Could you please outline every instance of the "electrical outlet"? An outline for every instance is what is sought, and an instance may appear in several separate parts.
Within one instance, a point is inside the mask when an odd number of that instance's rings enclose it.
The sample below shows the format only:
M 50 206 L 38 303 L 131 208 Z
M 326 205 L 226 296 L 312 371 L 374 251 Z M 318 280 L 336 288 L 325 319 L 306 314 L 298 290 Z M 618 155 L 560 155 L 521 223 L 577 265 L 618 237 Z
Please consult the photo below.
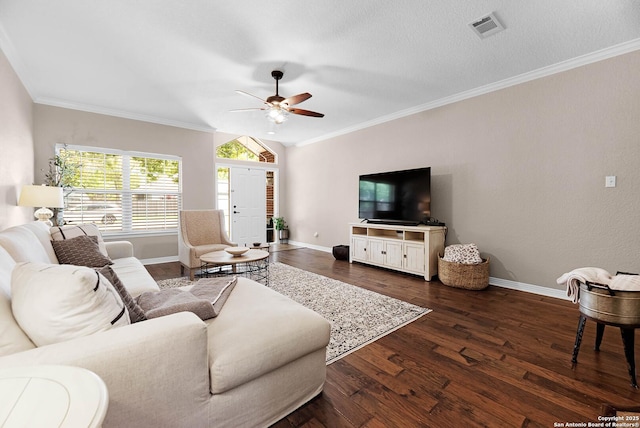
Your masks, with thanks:
M 606 176 L 605 181 L 605 187 L 611 188 L 616 187 L 616 176 Z

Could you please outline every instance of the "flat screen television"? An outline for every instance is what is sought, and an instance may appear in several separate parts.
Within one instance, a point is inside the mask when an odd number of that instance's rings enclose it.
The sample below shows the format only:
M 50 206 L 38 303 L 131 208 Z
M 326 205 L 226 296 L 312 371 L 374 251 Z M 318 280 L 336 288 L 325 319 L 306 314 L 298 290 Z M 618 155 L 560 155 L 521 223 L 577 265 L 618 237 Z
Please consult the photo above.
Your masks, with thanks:
M 416 224 L 425 223 L 431 216 L 430 205 L 431 201 L 430 190 L 430 167 L 364 175 L 359 176 L 359 218 L 375 223 L 383 223 Z

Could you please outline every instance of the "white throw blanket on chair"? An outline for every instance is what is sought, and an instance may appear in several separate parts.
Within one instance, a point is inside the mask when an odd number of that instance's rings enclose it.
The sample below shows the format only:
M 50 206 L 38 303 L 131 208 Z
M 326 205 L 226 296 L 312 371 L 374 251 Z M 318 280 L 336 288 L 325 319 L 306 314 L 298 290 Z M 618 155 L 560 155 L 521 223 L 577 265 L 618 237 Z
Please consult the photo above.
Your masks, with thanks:
M 640 291 L 640 275 L 620 274 L 613 276 L 604 269 L 592 267 L 585 267 L 576 269 L 564 274 L 556 280 L 559 285 L 566 284 L 567 288 L 567 296 L 572 299 L 573 303 L 577 303 L 579 298 L 579 289 L 580 283 L 591 282 L 609 286 L 610 290 L 623 291 Z
M 576 269 L 564 274 L 556 280 L 559 285 L 566 284 L 567 288 L 567 296 L 571 299 L 573 303 L 578 303 L 579 289 L 580 283 L 592 282 L 607 285 L 611 282 L 612 276 L 609 272 L 603 269 L 594 267 L 585 267 Z

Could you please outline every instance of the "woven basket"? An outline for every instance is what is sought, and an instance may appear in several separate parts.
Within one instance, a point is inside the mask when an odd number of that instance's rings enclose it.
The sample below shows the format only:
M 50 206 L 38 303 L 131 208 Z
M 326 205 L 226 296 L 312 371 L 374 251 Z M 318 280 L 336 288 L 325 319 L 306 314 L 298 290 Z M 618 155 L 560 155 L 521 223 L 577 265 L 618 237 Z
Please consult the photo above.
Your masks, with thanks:
M 483 259 L 482 263 L 476 264 L 465 264 L 453 262 L 449 262 L 442 259 L 442 255 L 438 256 L 438 276 L 440 281 L 444 284 L 452 287 L 473 290 L 481 290 L 487 287 L 489 283 L 489 258 Z

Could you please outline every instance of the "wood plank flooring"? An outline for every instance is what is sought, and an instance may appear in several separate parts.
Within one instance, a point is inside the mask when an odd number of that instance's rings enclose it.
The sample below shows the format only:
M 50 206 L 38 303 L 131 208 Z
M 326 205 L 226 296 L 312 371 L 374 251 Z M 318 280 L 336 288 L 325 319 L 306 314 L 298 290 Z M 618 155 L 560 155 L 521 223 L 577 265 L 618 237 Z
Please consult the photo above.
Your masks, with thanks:
M 336 260 L 328 253 L 303 248 L 272 252 L 271 259 L 432 309 L 431 313 L 328 366 L 326 384 L 322 394 L 274 425 L 275 428 L 305 427 L 554 427 L 569 423 L 596 423 L 604 403 L 620 406 L 637 406 L 640 402 L 640 392 L 630 387 L 619 328 L 606 327 L 600 352 L 594 352 L 595 324 L 588 320 L 576 368 L 571 368 L 571 357 L 578 320 L 578 307 L 570 302 L 492 286 L 482 291 L 470 291 L 450 288 L 436 281 L 426 282 L 419 277 Z M 179 264 L 169 263 L 146 267 L 157 280 L 179 276 Z

